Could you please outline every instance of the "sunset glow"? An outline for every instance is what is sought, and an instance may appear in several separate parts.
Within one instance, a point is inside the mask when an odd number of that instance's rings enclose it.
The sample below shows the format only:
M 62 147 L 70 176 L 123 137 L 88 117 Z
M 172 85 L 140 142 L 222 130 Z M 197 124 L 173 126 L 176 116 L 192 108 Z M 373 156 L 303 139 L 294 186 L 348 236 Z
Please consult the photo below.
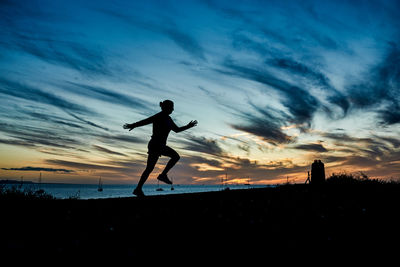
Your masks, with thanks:
M 182 157 L 169 174 L 177 184 L 218 184 L 227 172 L 229 183 L 246 183 L 249 177 L 253 184 L 267 183 L 304 182 L 313 159 L 321 159 L 325 164 L 327 175 L 336 172 L 362 172 L 374 178 L 395 179 L 400 178 L 400 46 L 399 1 L 176 1 L 64 1 L 34 0 L 30 1 L 0 1 L 0 14 L 0 179 L 22 179 L 36 181 L 42 172 L 43 182 L 96 183 L 100 175 L 105 183 L 136 183 L 147 163 L 147 144 L 151 135 L 151 125 L 128 131 L 122 128 L 123 124 L 139 121 L 160 111 L 159 102 L 165 99 L 174 100 L 176 110 L 170 115 L 177 125 L 182 126 L 192 120 L 198 120 L 198 126 L 181 133 L 171 133 L 168 142 Z M 161 157 L 155 171 L 149 178 L 150 183 L 156 183 L 156 176 L 168 159 Z

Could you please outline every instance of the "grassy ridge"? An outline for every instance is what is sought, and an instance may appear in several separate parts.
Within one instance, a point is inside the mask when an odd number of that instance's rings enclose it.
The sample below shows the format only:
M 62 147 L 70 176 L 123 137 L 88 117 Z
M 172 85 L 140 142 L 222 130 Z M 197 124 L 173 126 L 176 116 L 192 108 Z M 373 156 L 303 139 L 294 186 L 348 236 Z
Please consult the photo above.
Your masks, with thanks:
M 2 197 L 2 214 L 1 227 L 3 233 L 0 250 L 12 253 L 29 252 L 38 253 L 44 251 L 53 255 L 66 256 L 76 255 L 94 257 L 98 255 L 111 255 L 129 258 L 178 255 L 196 257 L 219 257 L 222 253 L 226 257 L 244 257 L 252 255 L 275 257 L 280 253 L 336 253 L 382 253 L 395 248 L 400 236 L 398 226 L 400 222 L 400 184 L 366 179 L 362 177 L 335 177 L 327 180 L 325 185 L 316 187 L 311 185 L 283 185 L 278 187 L 162 196 L 150 196 L 143 199 L 126 198 L 88 200 L 63 200 L 38 197 L 29 201 L 25 198 L 12 200 Z

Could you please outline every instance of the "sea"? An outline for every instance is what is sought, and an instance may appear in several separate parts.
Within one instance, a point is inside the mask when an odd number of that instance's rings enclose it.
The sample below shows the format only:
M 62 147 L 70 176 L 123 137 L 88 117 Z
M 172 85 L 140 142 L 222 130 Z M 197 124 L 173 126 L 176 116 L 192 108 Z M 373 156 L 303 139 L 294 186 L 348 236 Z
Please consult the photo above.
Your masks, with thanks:
M 134 196 L 132 192 L 136 185 L 107 184 L 103 184 L 102 191 L 98 191 L 99 187 L 97 184 L 77 184 L 55 183 L 27 183 L 25 184 L 8 184 L 7 187 L 15 187 L 21 190 L 31 190 L 36 191 L 42 189 L 47 193 L 58 199 L 67 199 L 71 198 L 78 199 L 88 199 L 111 198 L 130 197 Z M 187 185 L 181 184 L 169 185 L 145 184 L 143 188 L 144 195 L 162 195 L 191 193 L 215 191 L 243 189 L 258 188 L 267 187 L 267 185 Z

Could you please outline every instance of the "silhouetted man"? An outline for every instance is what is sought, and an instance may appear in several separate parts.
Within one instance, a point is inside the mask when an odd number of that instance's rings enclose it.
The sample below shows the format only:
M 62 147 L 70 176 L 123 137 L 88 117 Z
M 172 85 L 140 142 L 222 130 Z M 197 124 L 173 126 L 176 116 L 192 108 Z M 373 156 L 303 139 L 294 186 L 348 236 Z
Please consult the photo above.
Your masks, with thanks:
M 186 126 L 178 127 L 173 121 L 169 115 L 174 111 L 174 103 L 170 100 L 166 100 L 159 103 L 162 111 L 148 118 L 132 124 L 125 124 L 122 128 L 131 130 L 137 127 L 143 126 L 152 123 L 153 125 L 153 134 L 148 144 L 148 156 L 146 169 L 144 171 L 136 188 L 134 189 L 133 194 L 139 197 L 144 195 L 142 188 L 148 177 L 153 170 L 160 156 L 162 155 L 170 157 L 170 159 L 162 172 L 157 179 L 168 184 L 172 184 L 167 175 L 168 171 L 175 165 L 180 158 L 179 154 L 173 149 L 166 145 L 169 132 L 172 130 L 177 133 L 193 127 L 197 125 L 197 121 L 191 121 Z

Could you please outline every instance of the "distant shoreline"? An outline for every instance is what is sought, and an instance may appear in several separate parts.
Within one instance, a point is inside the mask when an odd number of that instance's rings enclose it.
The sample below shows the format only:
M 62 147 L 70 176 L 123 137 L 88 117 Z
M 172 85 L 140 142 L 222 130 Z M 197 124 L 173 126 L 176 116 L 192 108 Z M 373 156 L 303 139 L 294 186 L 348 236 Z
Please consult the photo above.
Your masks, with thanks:
M 4 179 L 6 180 L 0 180 L 0 184 L 35 184 L 35 182 L 31 181 L 23 181 L 8 179 Z
M 27 181 L 23 181 L 10 179 L 3 179 L 5 180 L 0 180 L 0 184 L 48 184 L 53 185 L 51 184 L 60 185 L 98 185 L 98 183 L 97 182 L 91 183 L 74 183 L 52 182 L 41 182 L 41 183 L 28 180 Z M 252 184 L 248 185 L 242 184 L 228 184 L 227 186 L 258 186 L 271 186 L 284 185 L 282 184 Z M 192 186 L 190 185 L 197 186 L 223 186 L 219 184 L 190 184 L 178 183 L 172 185 L 177 186 Z M 134 186 L 138 183 L 103 183 L 103 187 L 105 185 L 115 185 L 124 186 L 122 185 L 130 186 Z M 157 185 L 157 183 L 148 183 L 146 184 L 153 185 Z

